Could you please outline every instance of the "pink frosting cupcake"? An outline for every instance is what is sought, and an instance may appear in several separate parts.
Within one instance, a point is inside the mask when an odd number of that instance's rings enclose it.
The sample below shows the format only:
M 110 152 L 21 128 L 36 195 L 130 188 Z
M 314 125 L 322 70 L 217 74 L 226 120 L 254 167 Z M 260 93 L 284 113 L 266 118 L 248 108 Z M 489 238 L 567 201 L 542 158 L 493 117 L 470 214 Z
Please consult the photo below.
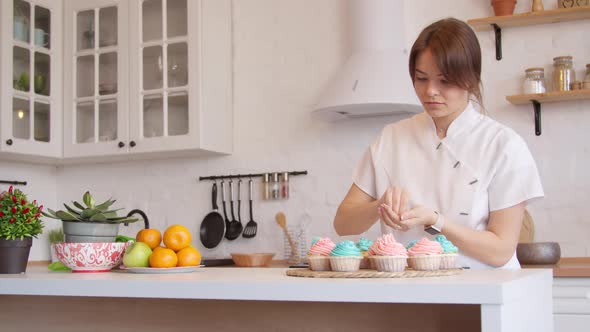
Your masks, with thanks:
M 392 234 L 387 234 L 378 238 L 375 242 L 369 249 L 372 265 L 373 268 L 379 271 L 386 272 L 400 272 L 404 270 L 407 265 L 407 260 L 408 254 L 406 249 L 401 243 L 397 242 Z
M 441 259 L 441 255 L 443 251 L 442 247 L 439 242 L 430 240 L 426 238 L 422 238 L 421 240 L 416 243 L 410 248 L 408 250 L 408 262 L 410 267 L 416 270 L 436 270 L 440 268 Z
M 312 244 L 308 252 L 308 260 L 310 269 L 316 271 L 330 271 L 330 255 L 336 244 L 331 239 L 327 238 L 320 238 Z

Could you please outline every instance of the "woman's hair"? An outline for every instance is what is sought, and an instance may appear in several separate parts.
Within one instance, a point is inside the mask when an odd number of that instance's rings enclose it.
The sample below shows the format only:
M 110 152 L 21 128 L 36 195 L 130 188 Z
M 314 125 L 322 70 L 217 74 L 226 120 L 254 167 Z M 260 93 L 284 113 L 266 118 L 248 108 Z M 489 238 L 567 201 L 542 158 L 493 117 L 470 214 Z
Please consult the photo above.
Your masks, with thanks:
M 428 48 L 431 51 L 438 67 L 442 74 L 448 82 L 457 86 L 467 91 L 474 97 L 483 110 L 483 103 L 481 89 L 481 50 L 480 45 L 476 36 L 472 29 L 464 22 L 453 18 L 446 18 L 433 23 L 424 29 L 417 38 L 412 47 L 409 59 L 409 70 L 413 83 L 415 79 L 416 60 L 419 54 Z

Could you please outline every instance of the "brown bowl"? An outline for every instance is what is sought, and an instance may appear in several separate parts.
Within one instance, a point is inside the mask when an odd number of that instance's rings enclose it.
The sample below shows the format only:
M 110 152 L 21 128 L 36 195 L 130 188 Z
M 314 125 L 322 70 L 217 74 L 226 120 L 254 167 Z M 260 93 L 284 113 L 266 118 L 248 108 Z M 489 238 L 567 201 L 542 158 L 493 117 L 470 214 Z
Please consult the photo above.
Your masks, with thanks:
M 534 242 L 530 243 L 519 243 L 516 250 L 518 259 L 521 264 L 530 265 L 538 264 L 545 265 L 549 265 L 557 263 L 561 256 L 561 252 L 559 244 L 556 242 L 539 242 L 537 243 Z
M 235 264 L 240 267 L 256 267 L 267 266 L 275 255 L 275 253 L 231 253 L 231 256 Z

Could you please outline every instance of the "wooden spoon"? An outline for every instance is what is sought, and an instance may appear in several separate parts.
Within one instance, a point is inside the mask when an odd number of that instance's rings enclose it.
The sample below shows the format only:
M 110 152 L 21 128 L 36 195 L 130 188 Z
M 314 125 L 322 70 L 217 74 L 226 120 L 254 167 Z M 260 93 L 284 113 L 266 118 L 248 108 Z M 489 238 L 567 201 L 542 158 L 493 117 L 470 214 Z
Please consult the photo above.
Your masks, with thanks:
M 283 212 L 279 212 L 275 215 L 275 219 L 277 223 L 283 230 L 291 248 L 291 256 L 295 258 L 295 260 L 299 260 L 298 252 L 295 244 L 291 236 L 288 231 L 287 227 L 287 223 L 286 216 Z

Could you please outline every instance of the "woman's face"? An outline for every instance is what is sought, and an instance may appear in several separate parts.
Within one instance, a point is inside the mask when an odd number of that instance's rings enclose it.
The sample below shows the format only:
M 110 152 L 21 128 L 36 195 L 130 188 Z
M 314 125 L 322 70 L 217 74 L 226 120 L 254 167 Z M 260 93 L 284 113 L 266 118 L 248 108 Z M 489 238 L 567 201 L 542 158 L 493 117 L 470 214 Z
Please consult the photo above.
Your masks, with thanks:
M 448 82 L 442 74 L 437 66 L 432 53 L 430 49 L 426 49 L 417 56 L 416 61 L 414 87 L 417 95 L 427 113 L 433 118 L 444 118 L 449 117 L 453 119 L 463 111 L 467 105 L 468 101 L 468 91 Z

